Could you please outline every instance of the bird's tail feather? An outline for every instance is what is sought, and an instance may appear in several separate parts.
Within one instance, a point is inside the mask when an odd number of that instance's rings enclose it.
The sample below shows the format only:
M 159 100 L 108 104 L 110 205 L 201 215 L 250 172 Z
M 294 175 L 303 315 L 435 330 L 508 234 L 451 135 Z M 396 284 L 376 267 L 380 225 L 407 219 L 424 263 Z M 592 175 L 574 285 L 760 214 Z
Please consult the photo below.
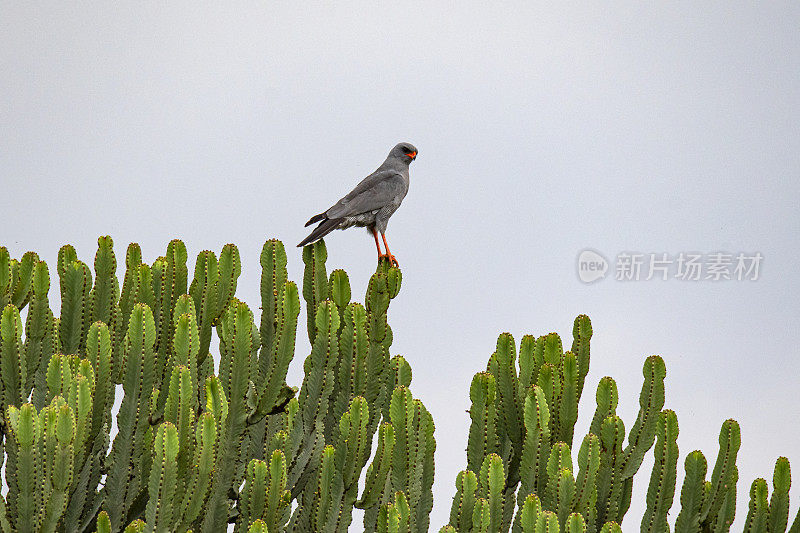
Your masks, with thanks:
M 312 224 L 325 219 L 326 217 L 325 213 L 321 213 L 314 216 L 305 224 L 305 228 Z
M 325 219 L 303 240 L 296 246 L 301 247 L 316 241 L 320 239 L 338 227 L 342 219 Z

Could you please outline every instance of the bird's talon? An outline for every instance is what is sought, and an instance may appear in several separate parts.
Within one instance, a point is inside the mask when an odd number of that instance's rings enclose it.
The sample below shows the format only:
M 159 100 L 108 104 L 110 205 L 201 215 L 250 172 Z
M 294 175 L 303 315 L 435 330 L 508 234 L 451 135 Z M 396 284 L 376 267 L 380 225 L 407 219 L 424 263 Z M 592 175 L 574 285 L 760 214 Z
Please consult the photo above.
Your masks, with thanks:
M 399 267 L 399 263 L 393 254 L 380 254 L 378 257 L 378 261 L 379 265 L 382 260 L 386 260 L 389 264 L 390 266 L 395 267 Z

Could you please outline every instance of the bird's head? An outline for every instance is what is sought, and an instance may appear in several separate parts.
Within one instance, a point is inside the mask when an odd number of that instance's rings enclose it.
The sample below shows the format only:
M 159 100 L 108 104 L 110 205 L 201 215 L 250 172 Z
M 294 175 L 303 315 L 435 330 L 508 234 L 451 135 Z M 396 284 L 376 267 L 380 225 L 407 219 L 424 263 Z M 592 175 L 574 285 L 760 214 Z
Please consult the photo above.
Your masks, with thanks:
M 416 158 L 418 151 L 416 147 L 409 143 L 402 142 L 396 145 L 392 150 L 388 156 L 393 157 L 407 164 L 408 164 Z

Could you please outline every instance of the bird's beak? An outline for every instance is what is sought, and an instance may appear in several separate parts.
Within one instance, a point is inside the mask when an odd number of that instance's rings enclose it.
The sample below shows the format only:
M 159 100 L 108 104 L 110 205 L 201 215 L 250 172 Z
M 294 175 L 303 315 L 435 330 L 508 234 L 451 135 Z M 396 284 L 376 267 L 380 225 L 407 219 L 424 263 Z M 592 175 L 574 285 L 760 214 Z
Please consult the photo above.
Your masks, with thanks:
M 416 158 L 417 154 L 417 152 L 411 152 L 407 154 L 406 155 L 412 160 L 414 160 Z

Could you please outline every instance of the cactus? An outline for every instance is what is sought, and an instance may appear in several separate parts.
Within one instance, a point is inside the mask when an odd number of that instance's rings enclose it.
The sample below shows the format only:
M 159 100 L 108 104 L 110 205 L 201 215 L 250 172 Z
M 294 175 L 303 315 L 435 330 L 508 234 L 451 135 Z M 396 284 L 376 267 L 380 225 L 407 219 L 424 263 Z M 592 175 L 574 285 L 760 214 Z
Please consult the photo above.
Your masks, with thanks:
M 111 533 L 111 524 L 108 515 L 105 511 L 101 511 L 97 517 L 96 528 L 97 526 L 96 533 Z
M 534 385 L 528 389 L 524 406 L 525 440 L 523 446 L 521 465 L 522 474 L 520 492 L 519 497 L 520 501 L 528 495 L 539 492 L 543 493 L 547 479 L 544 468 L 549 458 L 551 451 L 549 420 L 549 411 L 542 388 Z
M 111 466 L 104 489 L 106 506 L 113 528 L 117 529 L 127 522 L 128 513 L 146 484 L 148 456 L 151 452 L 150 440 L 152 432 L 148 418 L 153 390 L 155 360 L 153 350 L 156 333 L 152 313 L 147 305 L 139 303 L 134 306 L 130 316 L 122 366 L 124 396 L 117 417 L 118 437 L 114 439 L 109 461 Z M 130 464 L 139 466 L 131 469 Z
M 500 531 L 503 520 L 504 493 L 505 477 L 502 460 L 497 454 L 491 454 L 486 457 L 480 470 L 478 490 L 482 497 L 477 500 L 484 504 L 477 506 L 473 516 L 477 515 L 481 517 L 481 522 L 486 526 L 478 528 L 487 531 Z M 475 520 L 473 517 L 473 527 L 478 527 Z
M 770 498 L 769 505 L 769 531 L 782 533 L 786 531 L 789 516 L 789 491 L 791 484 L 791 478 L 790 465 L 788 459 L 784 457 L 779 457 L 774 468 L 773 481 L 773 492 Z
M 52 445 L 64 458 L 58 485 L 44 496 L 20 498 L 39 487 L 19 482 L 32 464 L 13 442 L 8 445 L 9 505 L 1 515 L 16 517 L 19 505 L 58 531 L 217 531 L 233 521 L 239 531 L 283 531 L 307 527 L 346 532 L 355 504 L 363 507 L 384 526 L 396 518 L 400 530 L 426 531 L 432 502 L 434 428 L 429 412 L 408 391 L 412 369 L 402 357 L 389 355 L 392 336 L 387 320 L 389 301 L 399 293 L 400 272 L 382 262 L 369 284 L 366 307 L 352 301 L 348 277 L 339 269 L 326 276 L 324 242 L 305 250 L 308 266 L 303 292 L 315 321 L 308 332 L 315 345 L 306 363 L 307 374 L 299 395 L 285 380 L 295 349 L 299 293 L 286 274 L 286 254 L 280 241 L 267 241 L 262 252 L 262 314 L 259 328 L 249 308 L 234 297 L 241 266 L 236 246 L 226 245 L 219 256 L 209 251 L 199 253 L 190 285 L 184 244 L 171 240 L 164 256 L 145 264 L 138 245 L 129 245 L 120 289 L 112 239 L 100 237 L 94 263 L 94 276 L 69 245 L 61 248 L 57 267 L 62 295 L 61 320 L 51 314 L 47 297 L 49 278 L 46 265 L 31 253 L 18 263 L 0 253 L 0 280 L 7 303 L 31 304 L 24 333 L 17 306 L 4 311 L 0 362 L 4 365 L 2 398 L 12 417 L 29 396 L 37 403 L 24 408 L 45 413 L 70 410 L 70 439 Z M 114 382 L 122 383 L 123 397 L 117 417 L 118 437 L 109 442 Z M 370 460 L 375 432 L 380 442 L 367 476 L 373 483 L 359 496 L 358 479 Z M 210 355 L 214 331 L 220 341 L 218 367 Z M 300 504 L 289 520 L 292 499 Z M 65 425 L 65 415 L 47 415 Z M 44 510 L 37 502 L 53 502 Z
M 721 428 L 719 440 L 720 448 L 707 492 L 704 496 L 704 501 L 701 509 L 700 518 L 701 528 L 711 527 L 712 524 L 719 528 L 727 530 L 732 522 L 735 509 L 736 482 L 738 478 L 738 471 L 735 464 L 736 458 L 741 441 L 738 423 L 733 420 L 726 420 Z
M 44 408 L 46 392 L 45 373 L 53 354 L 59 352 L 58 337 L 58 324 L 49 305 L 48 294 L 50 286 L 50 280 L 48 268 L 44 261 L 39 261 L 35 263 L 32 279 L 32 291 L 25 326 L 25 338 L 24 349 L 27 366 L 26 371 L 28 379 L 25 391 L 29 393 L 32 388 L 32 403 L 39 409 Z
M 563 442 L 555 445 L 551 450 L 551 455 L 548 461 L 547 469 L 548 475 L 548 485 L 545 493 L 547 506 L 553 508 L 560 523 L 565 523 L 567 518 L 572 511 L 573 499 L 575 495 L 575 481 L 572 474 L 572 467 L 569 447 Z
M 396 493 L 394 502 L 388 502 L 382 507 L 378 516 L 377 529 L 378 533 L 399 533 L 408 531 L 410 511 L 405 495 L 401 492 Z
M 675 533 L 686 533 L 700 530 L 700 514 L 705 492 L 705 478 L 707 470 L 707 462 L 701 451 L 696 450 L 687 455 L 685 462 L 685 476 L 680 498 L 681 510 L 676 520 L 675 527 Z
M 238 278 L 241 272 L 241 267 L 238 249 L 233 244 L 227 244 L 223 249 L 218 260 L 213 252 L 206 250 L 199 253 L 197 258 L 194 277 L 188 289 L 189 293 L 194 301 L 198 324 L 200 345 L 198 357 L 198 367 L 204 370 L 200 373 L 205 377 L 204 371 L 212 364 L 208 358 L 213 328 L 222 316 L 232 299 L 236 289 Z
M 576 479 L 576 489 L 573 508 L 575 512 L 580 514 L 582 522 L 584 528 L 593 529 L 596 519 L 596 511 L 597 493 L 596 478 L 600 465 L 600 439 L 595 435 L 590 433 L 585 436 L 578 453 L 578 460 L 579 470 Z
M 229 511 L 228 494 L 237 476 L 238 464 L 241 460 L 242 441 L 246 429 L 247 419 L 246 397 L 250 375 L 250 367 L 260 343 L 252 314 L 246 304 L 239 302 L 234 302 L 222 318 L 218 327 L 220 339 L 220 353 L 219 380 L 228 403 L 228 415 L 222 423 L 220 434 L 220 444 L 208 504 L 209 508 L 204 520 L 202 531 L 212 532 L 220 530 L 227 522 Z
M 258 363 L 258 370 L 260 397 L 260 409 L 264 412 L 271 412 L 276 409 L 280 410 L 288 400 L 287 394 L 292 397 L 294 391 L 287 391 L 285 380 L 288 367 L 294 353 L 297 323 L 300 307 L 298 291 L 294 283 L 286 280 L 286 254 L 280 241 L 267 241 L 262 252 L 262 265 L 264 269 L 262 276 L 262 291 L 261 348 Z
M 0 309 L 9 304 L 14 305 L 18 310 L 22 311 L 28 303 L 32 295 L 32 279 L 34 275 L 34 270 L 39 261 L 38 255 L 33 252 L 27 252 L 18 260 L 12 259 L 5 247 L 0 247 Z
M 368 470 L 366 486 L 358 506 L 366 510 L 364 518 L 364 531 L 377 531 L 378 510 L 374 502 L 388 503 L 396 493 L 402 492 L 405 496 L 409 509 L 408 532 L 427 532 L 429 525 L 428 515 L 432 507 L 433 499 L 431 490 L 434 472 L 433 457 L 435 450 L 435 441 L 433 437 L 433 419 L 420 400 L 414 399 L 408 387 L 401 386 L 394 389 L 391 397 L 389 422 L 392 426 L 386 426 L 379 437 L 378 452 Z
M 647 496 L 647 508 L 641 522 L 641 532 L 669 532 L 670 528 L 667 522 L 667 513 L 672 505 L 675 488 L 678 453 L 677 441 L 678 431 L 677 417 L 672 410 L 664 410 L 660 416 L 657 431 L 657 442 L 654 448 L 655 464 L 652 471 Z
M 78 261 L 74 248 L 68 245 L 59 250 L 58 263 L 58 271 L 60 280 L 61 298 L 61 314 L 59 324 L 59 333 L 61 349 L 65 353 L 75 354 L 82 353 L 84 347 L 86 331 L 90 322 L 90 294 L 92 287 L 92 276 L 89 268 L 85 263 Z
M 640 531 L 669 531 L 667 517 L 675 494 L 678 426 L 676 413 L 664 409 L 666 368 L 660 356 L 649 356 L 644 364 L 639 413 L 626 437 L 625 425 L 616 412 L 619 395 L 615 381 L 607 376 L 597 384 L 595 413 L 577 454 L 577 475 L 572 462 L 572 446 L 577 410 L 588 370 L 592 329 L 588 317 L 580 316 L 574 320 L 572 350 L 563 352 L 561 339 L 555 332 L 539 337 L 524 335 L 516 356 L 512 336 L 503 332 L 484 372 L 476 373 L 470 388 L 470 426 L 466 453 L 467 469 L 458 474 L 448 527 L 456 531 L 481 531 L 489 527 L 498 532 L 582 531 L 617 532 L 632 500 L 633 480 L 648 450 L 652 448 L 655 457 Z M 729 531 L 735 513 L 737 470 L 735 463 L 740 441 L 738 424 L 730 419 L 723 424 L 720 434 L 720 449 L 710 481 L 705 481 L 707 464 L 701 451 L 692 452 L 685 460 L 686 474 L 681 492 L 681 508 L 675 524 L 675 532 Z M 782 458 L 776 464 L 773 495 L 768 502 L 765 482 L 758 481 L 753 487 L 748 526 L 753 531 L 785 531 L 788 519 L 789 462 Z M 486 477 L 489 463 L 494 473 L 503 472 L 502 495 L 486 492 L 481 483 Z M 516 512 L 510 521 L 508 503 L 516 501 Z M 800 524 L 800 512 L 794 523 Z
M 367 469 L 365 485 L 361 498 L 356 504 L 357 508 L 365 509 L 376 510 L 380 503 L 383 493 L 385 487 L 388 482 L 388 478 L 391 467 L 395 441 L 394 430 L 393 426 L 388 423 L 384 423 L 379 427 L 377 449 L 372 462 Z
M 392 471 L 389 477 L 391 484 L 395 491 L 401 491 L 408 496 L 408 503 L 411 509 L 409 525 L 411 531 L 428 532 L 429 521 L 428 517 L 433 505 L 432 487 L 434 472 L 433 460 L 435 447 L 433 419 L 420 400 L 413 398 L 410 391 L 405 387 L 397 387 L 391 397 L 390 420 L 395 429 L 396 442 L 393 450 Z
M 478 487 L 478 480 L 476 474 L 469 470 L 460 471 L 457 477 L 456 484 L 457 491 L 453 501 L 450 517 L 450 526 L 459 531 L 469 531 L 472 526 L 472 518 L 476 501 L 476 494 Z
M 536 531 L 538 516 L 542 511 L 540 500 L 535 494 L 529 494 L 525 499 L 521 506 L 520 517 L 520 527 L 523 533 L 532 533 Z
M 328 298 L 328 278 L 326 272 L 325 262 L 327 258 L 327 250 L 323 240 L 318 242 L 303 248 L 303 259 L 305 266 L 303 285 L 303 296 L 307 304 L 307 320 L 308 338 L 313 343 L 317 333 L 316 316 L 318 305 Z
M 177 488 L 179 464 L 177 460 L 180 447 L 178 432 L 175 426 L 169 422 L 165 422 L 158 427 L 154 443 L 154 452 L 153 463 L 150 473 L 148 489 L 148 498 L 145 516 L 150 528 L 154 531 L 168 531 L 173 524 L 174 496 Z
M 9 488 L 7 496 L 8 518 L 9 525 L 17 532 L 40 531 L 54 532 L 67 507 L 71 487 L 75 480 L 74 473 L 78 447 L 76 441 L 76 426 L 80 425 L 81 420 L 76 418 L 76 411 L 60 396 L 56 396 L 50 404 L 39 411 L 30 403 L 23 404 L 18 408 L 12 405 L 7 408 L 6 421 L 9 432 L 7 441 L 8 459 L 9 464 L 6 468 L 6 478 Z
M 12 304 L 8 304 L 2 311 L 0 318 L 0 382 L 2 386 L 2 395 L 0 403 L 4 411 L 8 406 L 21 404 L 26 396 L 24 392 L 27 380 L 27 365 L 22 339 L 22 325 L 19 310 Z
M 195 522 L 199 517 L 211 484 L 211 477 L 216 458 L 215 454 L 218 444 L 217 420 L 222 416 L 220 412 L 214 409 L 214 404 L 207 406 L 208 410 L 201 415 L 196 424 L 195 432 L 194 453 L 192 463 L 192 468 L 180 488 L 177 501 L 180 506 L 181 519 L 175 522 L 185 527 Z M 212 389 L 213 378 L 209 378 L 206 383 L 206 389 Z
M 243 531 L 246 526 L 260 520 L 269 531 L 282 531 L 289 517 L 290 492 L 286 488 L 286 460 L 282 451 L 276 449 L 271 456 L 269 464 L 256 459 L 251 460 L 248 466 L 244 486 L 239 503 L 239 518 L 237 524 L 237 531 Z
M 500 452 L 497 430 L 497 418 L 495 402 L 496 395 L 495 380 L 494 376 L 486 371 L 475 375 L 470 388 L 470 398 L 472 402 L 470 412 L 471 424 L 467 452 L 467 469 L 477 473 L 485 457 L 490 454 Z
M 59 317 L 51 311 L 49 267 L 32 251 L 15 260 L 0 246 L 0 403 L 3 437 L 0 455 L 7 492 L 0 499 L 0 532 L 221 532 L 233 523 L 236 533 L 347 532 L 356 508 L 363 509 L 365 532 L 417 533 L 429 531 L 436 442 L 432 415 L 411 391 L 412 369 L 405 357 L 391 353 L 393 338 L 387 312 L 402 283 L 400 270 L 382 259 L 369 281 L 363 305 L 354 301 L 349 279 L 344 270 L 327 271 L 324 241 L 305 247 L 303 289 L 311 348 L 304 362 L 305 375 L 299 388 L 287 384 L 287 370 L 295 355 L 301 291 L 288 277 L 286 252 L 279 240 L 268 240 L 261 251 L 261 317 L 235 296 L 242 263 L 235 245 L 198 253 L 190 283 L 185 244 L 172 239 L 164 255 L 147 264 L 137 244 L 128 246 L 120 288 L 113 239 L 100 236 L 91 269 L 69 244 L 60 248 L 55 269 L 61 301 Z M 458 474 L 446 533 L 546 533 L 617 532 L 631 502 L 633 480 L 650 448 L 654 457 L 641 531 L 668 531 L 667 517 L 673 502 L 678 456 L 676 415 L 664 407 L 665 363 L 656 355 L 645 360 L 639 412 L 628 433 L 616 411 L 619 393 L 613 378 L 602 378 L 595 392 L 595 413 L 585 437 L 574 439 L 578 408 L 589 370 L 592 323 L 583 314 L 575 319 L 569 351 L 556 333 L 523 336 L 518 347 L 510 333 L 501 334 L 484 370 L 471 381 L 466 469 Z M 728 419 L 721 428 L 717 458 L 709 478 L 705 456 L 698 450 L 687 455 L 675 532 L 728 531 L 735 515 L 740 437 L 737 422 Z M 790 462 L 778 458 L 770 487 L 763 478 L 752 482 L 745 530 L 785 532 L 789 523 Z M 116 383 L 123 387 L 115 438 L 110 440 Z M 788 531 L 800 532 L 800 512 Z

